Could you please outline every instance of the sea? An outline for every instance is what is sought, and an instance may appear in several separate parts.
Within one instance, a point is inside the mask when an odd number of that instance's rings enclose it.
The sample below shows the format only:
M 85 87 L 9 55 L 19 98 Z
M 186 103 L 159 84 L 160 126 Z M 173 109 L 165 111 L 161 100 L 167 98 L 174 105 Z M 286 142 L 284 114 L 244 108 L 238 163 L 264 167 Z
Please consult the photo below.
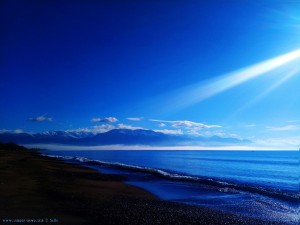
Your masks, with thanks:
M 108 150 L 62 151 L 44 150 L 43 154 L 97 169 L 100 173 L 117 174 L 127 177 L 125 183 L 145 189 L 163 200 L 211 208 L 239 215 L 257 218 L 267 221 L 273 221 L 291 224 L 300 224 L 300 193 L 299 184 L 300 178 L 299 151 L 222 151 L 212 150 L 208 151 L 200 150 L 144 150 Z

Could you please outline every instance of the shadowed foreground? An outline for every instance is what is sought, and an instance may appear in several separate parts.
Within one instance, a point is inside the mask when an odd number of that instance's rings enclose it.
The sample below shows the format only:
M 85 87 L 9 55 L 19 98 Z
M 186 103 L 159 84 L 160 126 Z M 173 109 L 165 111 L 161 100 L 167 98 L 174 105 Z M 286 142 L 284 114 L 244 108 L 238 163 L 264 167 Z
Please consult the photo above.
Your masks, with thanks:
M 232 225 L 251 224 L 275 224 L 228 214 L 214 210 L 203 208 L 162 201 L 144 190 L 134 187 L 122 183 L 123 178 L 116 175 L 99 174 L 97 171 L 74 164 L 69 164 L 56 159 L 40 156 L 38 152 L 31 150 L 12 144 L 0 144 L 0 223 L 5 224 L 12 224 L 13 220 L 16 224 L 16 219 L 23 220 L 22 223 L 30 224 L 30 219 L 36 220 L 34 224 L 43 224 L 47 223 L 58 224 L 126 224 L 130 225 L 175 224 L 209 224 L 213 225 L 224 224 Z

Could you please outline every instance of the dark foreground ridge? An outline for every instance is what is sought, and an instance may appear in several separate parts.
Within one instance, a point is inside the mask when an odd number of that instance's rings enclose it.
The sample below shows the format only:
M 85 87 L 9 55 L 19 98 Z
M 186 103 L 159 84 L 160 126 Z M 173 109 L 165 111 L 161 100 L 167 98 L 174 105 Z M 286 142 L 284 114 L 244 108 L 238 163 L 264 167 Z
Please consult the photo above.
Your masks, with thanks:
M 118 224 L 134 225 L 177 224 L 192 224 L 215 225 L 221 224 L 236 225 L 251 224 L 255 225 L 278 224 L 233 215 L 210 209 L 185 205 L 163 201 L 141 189 L 127 185 L 122 182 L 123 177 L 113 175 L 101 174 L 94 170 L 74 164 L 69 164 L 57 159 L 41 156 L 38 151 L 18 146 L 14 144 L 0 144 L 0 224 L 35 224 L 60 224 L 99 224 L 103 225 Z

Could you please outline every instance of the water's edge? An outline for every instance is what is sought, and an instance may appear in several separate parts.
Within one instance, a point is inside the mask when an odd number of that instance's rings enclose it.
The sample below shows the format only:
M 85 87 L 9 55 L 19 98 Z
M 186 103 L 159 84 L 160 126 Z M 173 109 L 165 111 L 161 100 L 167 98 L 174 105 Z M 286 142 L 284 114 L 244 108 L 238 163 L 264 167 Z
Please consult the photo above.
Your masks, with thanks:
M 85 157 L 71 156 L 60 156 L 56 155 L 42 154 L 42 155 L 56 158 L 70 162 L 77 163 L 88 166 L 109 167 L 129 171 L 133 173 L 143 173 L 152 175 L 159 178 L 169 180 L 172 182 L 182 182 L 193 183 L 210 187 L 212 187 L 219 192 L 227 194 L 243 193 L 247 192 L 254 195 L 260 195 L 272 198 L 278 199 L 278 202 L 287 202 L 287 204 L 292 204 L 295 208 L 292 213 L 289 212 L 291 208 L 285 208 L 285 204 L 277 204 L 276 206 L 280 211 L 275 214 L 278 214 L 278 218 L 285 222 L 292 224 L 298 224 L 299 211 L 296 207 L 299 202 L 300 197 L 299 193 L 290 193 L 275 189 L 259 187 L 250 186 L 243 184 L 234 183 L 209 177 L 202 177 L 190 176 L 182 174 L 174 173 L 171 171 L 167 171 L 159 169 L 126 164 L 114 162 L 109 162 L 89 159 Z M 260 210 L 252 209 L 250 213 L 245 212 L 237 213 L 235 214 L 253 217 Z M 140 185 L 140 182 L 129 182 L 126 183 L 140 187 L 156 195 L 151 189 L 145 188 L 145 184 Z M 201 205 L 188 200 L 174 200 L 172 201 L 193 205 Z M 274 215 L 269 218 L 263 216 L 259 216 L 260 219 L 269 220 L 278 221 Z M 219 207 L 212 207 L 212 208 L 233 213 L 235 213 L 237 209 L 225 210 Z M 264 202 L 260 201 L 264 204 L 273 204 L 268 201 Z M 288 218 L 283 218 L 281 217 L 286 214 Z M 168 200 L 167 198 L 162 200 Z M 207 206 L 206 204 L 201 206 Z M 273 212 L 267 212 L 272 214 Z

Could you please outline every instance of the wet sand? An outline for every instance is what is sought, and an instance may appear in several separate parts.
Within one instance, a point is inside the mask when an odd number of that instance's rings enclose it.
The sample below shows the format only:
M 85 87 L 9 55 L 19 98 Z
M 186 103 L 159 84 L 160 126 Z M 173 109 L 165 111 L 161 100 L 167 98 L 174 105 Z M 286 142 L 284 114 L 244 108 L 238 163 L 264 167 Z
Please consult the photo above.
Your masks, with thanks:
M 116 175 L 101 174 L 94 170 L 48 157 L 40 156 L 39 152 L 12 145 L 7 146 L 2 144 L 0 148 L 0 224 L 10 224 L 14 223 L 23 224 L 97 224 L 105 225 L 110 224 L 146 225 L 159 224 L 195 224 L 214 225 L 223 224 L 234 225 L 253 224 L 257 225 L 268 224 L 278 224 L 234 215 L 210 209 L 163 201 L 143 190 L 123 183 L 124 178 Z

